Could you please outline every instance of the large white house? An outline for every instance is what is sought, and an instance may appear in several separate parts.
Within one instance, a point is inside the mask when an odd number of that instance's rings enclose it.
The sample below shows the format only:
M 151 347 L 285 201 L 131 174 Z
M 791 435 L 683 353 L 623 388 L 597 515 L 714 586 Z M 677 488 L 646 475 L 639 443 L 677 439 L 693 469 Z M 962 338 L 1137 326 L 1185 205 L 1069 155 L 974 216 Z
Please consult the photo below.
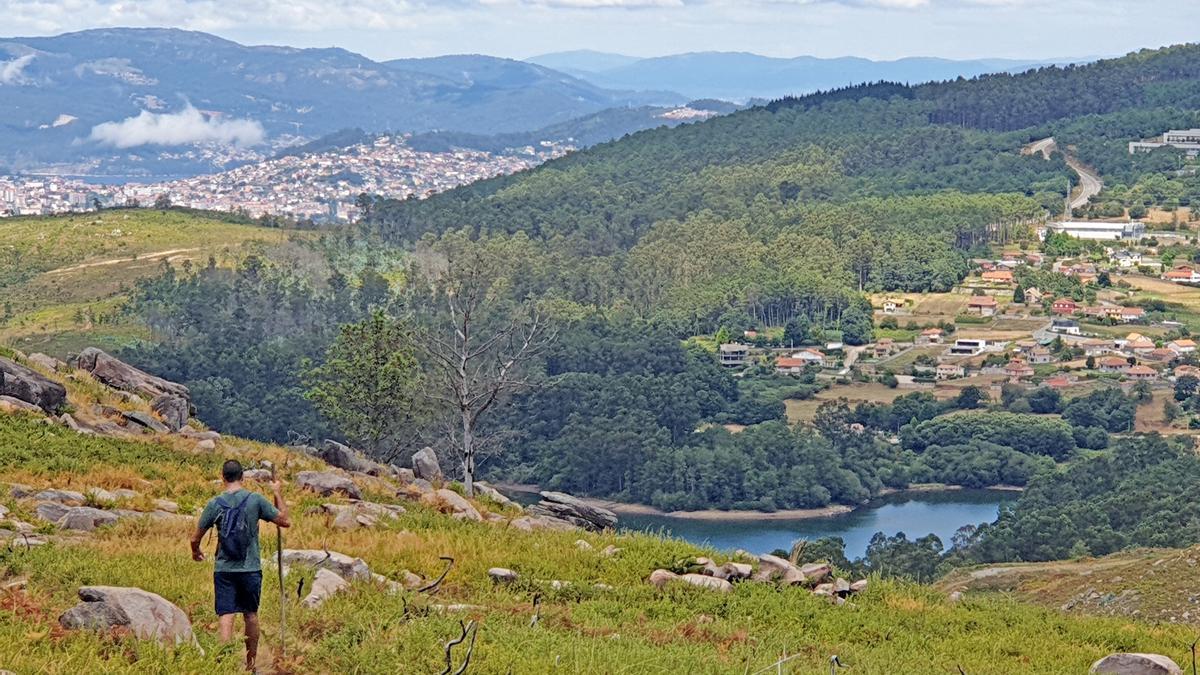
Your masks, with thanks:
M 1051 223 L 1047 225 L 1046 233 L 1065 233 L 1079 239 L 1098 240 L 1110 240 L 1139 239 L 1144 235 L 1145 229 L 1144 224 L 1138 221 L 1124 222 L 1076 221 L 1065 221 L 1063 222 Z
M 1188 129 L 1186 130 L 1170 130 L 1164 133 L 1160 138 L 1147 141 L 1138 141 L 1129 143 L 1129 153 L 1134 154 L 1140 152 L 1149 152 L 1155 149 L 1167 146 L 1185 150 L 1190 157 L 1200 155 L 1200 129 Z

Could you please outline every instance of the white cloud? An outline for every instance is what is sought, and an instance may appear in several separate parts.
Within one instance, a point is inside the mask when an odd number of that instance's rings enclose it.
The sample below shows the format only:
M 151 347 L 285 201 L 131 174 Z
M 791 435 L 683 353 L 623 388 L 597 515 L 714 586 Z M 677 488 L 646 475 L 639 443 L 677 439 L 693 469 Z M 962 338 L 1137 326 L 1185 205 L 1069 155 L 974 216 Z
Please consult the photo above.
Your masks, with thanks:
M 24 83 L 23 71 L 35 58 L 35 54 L 27 54 L 8 61 L 0 62 L 0 85 L 14 85 Z
M 224 120 L 206 115 L 190 106 L 181 112 L 158 114 L 143 110 L 139 115 L 117 122 L 106 122 L 92 128 L 89 140 L 119 148 L 128 148 L 146 145 L 181 145 L 208 142 L 245 146 L 261 143 L 265 137 L 264 129 L 257 121 L 241 119 Z

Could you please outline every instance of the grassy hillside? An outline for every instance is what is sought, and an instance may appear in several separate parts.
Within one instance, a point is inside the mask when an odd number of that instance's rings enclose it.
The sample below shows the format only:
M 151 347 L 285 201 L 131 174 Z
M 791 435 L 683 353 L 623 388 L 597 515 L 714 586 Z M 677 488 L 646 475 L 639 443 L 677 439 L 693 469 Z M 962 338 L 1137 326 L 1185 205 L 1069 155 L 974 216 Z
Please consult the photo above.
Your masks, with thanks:
M 282 241 L 290 234 L 284 230 L 263 228 L 241 222 L 237 218 L 186 212 L 131 209 L 48 217 L 18 218 L 0 220 L 0 291 L 4 304 L 0 308 L 0 343 L 62 355 L 87 343 L 111 344 L 141 335 L 141 329 L 119 316 L 120 297 L 136 280 L 159 273 L 163 265 L 204 264 L 211 255 L 220 261 L 252 250 L 254 246 Z
M 696 554 L 725 555 L 648 535 L 521 532 L 500 523 L 460 522 L 416 503 L 398 500 L 388 482 L 358 476 L 367 500 L 401 502 L 408 511 L 393 523 L 348 532 L 335 530 L 313 509 L 328 500 L 288 487 L 296 525 L 285 533 L 287 548 L 325 548 L 361 557 L 376 571 L 396 580 L 406 569 L 430 580 L 443 570 L 439 556 L 451 555 L 458 561 L 437 596 L 408 592 L 392 596 L 373 584 L 359 584 L 316 609 L 301 608 L 294 593 L 300 576 L 309 584 L 312 574 L 296 568 L 287 578 L 287 656 L 272 672 L 438 672 L 444 665 L 442 643 L 458 634 L 460 619 L 474 618 L 481 626 L 470 673 L 740 673 L 760 671 L 785 656 L 793 656 L 782 672 L 823 672 L 834 653 L 857 673 L 1043 673 L 1079 673 L 1101 655 L 1120 650 L 1165 653 L 1183 664 L 1192 632 L 1184 626 L 1157 626 L 1129 619 L 1074 617 L 987 592 L 968 592 L 963 602 L 951 603 L 941 589 L 872 579 L 870 589 L 837 607 L 800 589 L 743 583 L 726 595 L 681 586 L 658 591 L 645 582 L 650 571 Z M 185 543 L 191 524 L 180 520 L 126 520 L 88 535 L 66 537 L 43 525 L 49 544 L 28 549 L 18 543 L 0 550 L 0 586 L 24 578 L 25 590 L 0 595 L 0 664 L 16 672 L 237 672 L 239 655 L 216 647 L 209 564 L 192 563 Z M 177 501 L 181 513 L 193 515 L 217 487 L 212 479 L 225 456 L 278 462 L 287 478 L 321 463 L 278 447 L 225 438 L 213 453 L 177 436 L 122 440 L 81 436 L 31 415 L 0 415 L 0 480 L 38 487 L 134 489 L 142 500 L 161 498 Z M 190 616 L 204 652 L 187 647 L 173 652 L 120 635 L 67 632 L 57 626 L 56 616 L 76 603 L 74 592 L 81 584 L 128 585 L 159 593 Z M 75 414 L 87 417 L 95 400 L 113 404 L 117 399 L 80 372 L 68 379 Z M 264 667 L 278 642 L 278 587 L 268 572 L 263 597 Z M 522 576 L 510 586 L 494 587 L 485 571 L 492 566 L 510 567 Z M 16 517 L 35 523 L 29 502 L 10 499 L 6 491 L 1 501 Z M 275 552 L 273 530 L 263 528 L 263 555 Z M 530 628 L 536 593 L 542 593 L 541 621 Z M 509 517 L 516 513 L 494 504 L 480 504 L 480 509 Z M 623 550 L 612 558 L 596 552 L 611 543 Z M 575 541 L 588 540 L 593 550 L 581 550 Z M 556 590 L 549 580 L 570 582 Z

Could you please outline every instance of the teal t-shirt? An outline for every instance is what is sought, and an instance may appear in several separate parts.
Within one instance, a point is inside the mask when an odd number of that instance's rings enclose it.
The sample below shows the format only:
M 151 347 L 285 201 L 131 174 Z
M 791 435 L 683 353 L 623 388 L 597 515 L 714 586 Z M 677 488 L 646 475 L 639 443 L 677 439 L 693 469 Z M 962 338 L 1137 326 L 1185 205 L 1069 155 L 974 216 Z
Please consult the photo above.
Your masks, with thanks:
M 260 551 L 258 532 L 258 520 L 271 522 L 280 514 L 277 508 L 261 494 L 242 489 L 233 493 L 224 493 L 208 502 L 200 517 L 199 526 L 201 530 L 207 530 L 215 525 L 223 510 L 221 502 L 231 506 L 236 506 L 249 494 L 249 499 L 245 502 L 244 511 L 245 522 L 250 533 L 250 539 L 246 557 L 243 561 L 230 561 L 224 559 L 218 545 L 214 571 L 221 572 L 252 572 L 261 570 Z

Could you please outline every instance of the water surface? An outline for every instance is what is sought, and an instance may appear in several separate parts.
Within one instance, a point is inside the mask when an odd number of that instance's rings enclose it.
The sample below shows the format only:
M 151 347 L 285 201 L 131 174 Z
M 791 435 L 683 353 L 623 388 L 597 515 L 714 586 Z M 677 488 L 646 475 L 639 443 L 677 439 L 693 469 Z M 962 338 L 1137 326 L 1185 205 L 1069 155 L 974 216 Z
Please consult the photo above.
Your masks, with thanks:
M 646 531 L 664 531 L 672 536 L 723 550 L 744 549 L 752 553 L 768 553 L 776 549 L 788 550 L 798 538 L 815 539 L 827 536 L 841 536 L 845 542 L 847 558 L 863 557 L 870 538 L 880 530 L 889 536 L 903 531 L 911 540 L 933 532 L 948 548 L 953 534 L 962 526 L 994 521 L 1001 505 L 1016 500 L 1020 493 L 1009 491 L 987 490 L 962 490 L 960 491 L 899 493 L 885 497 L 850 513 L 827 517 L 795 520 L 695 520 L 656 515 L 619 514 L 619 528 Z

